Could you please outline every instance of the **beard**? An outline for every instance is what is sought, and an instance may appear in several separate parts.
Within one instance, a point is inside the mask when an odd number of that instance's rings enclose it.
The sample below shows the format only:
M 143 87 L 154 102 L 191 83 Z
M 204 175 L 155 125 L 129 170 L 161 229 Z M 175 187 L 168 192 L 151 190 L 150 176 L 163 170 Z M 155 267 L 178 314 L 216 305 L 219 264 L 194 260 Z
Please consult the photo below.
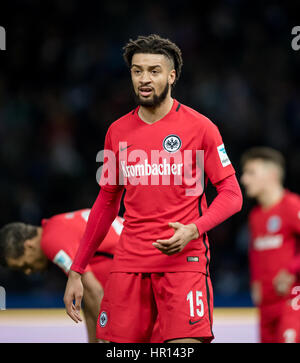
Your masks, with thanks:
M 167 82 L 165 87 L 162 92 L 158 95 L 154 92 L 152 98 L 148 100 L 149 99 L 142 99 L 133 89 L 134 97 L 135 101 L 137 105 L 151 108 L 160 106 L 160 105 L 166 98 L 168 94 L 170 86 L 168 82 Z

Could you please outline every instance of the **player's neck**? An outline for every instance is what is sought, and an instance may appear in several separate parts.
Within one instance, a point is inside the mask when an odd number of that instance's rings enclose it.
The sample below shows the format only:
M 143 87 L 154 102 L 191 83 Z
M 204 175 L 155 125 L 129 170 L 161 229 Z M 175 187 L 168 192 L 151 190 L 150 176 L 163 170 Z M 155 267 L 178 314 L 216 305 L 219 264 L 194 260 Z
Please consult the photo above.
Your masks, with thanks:
M 284 193 L 284 187 L 281 185 L 277 185 L 269 188 L 259 195 L 257 199 L 259 203 L 263 209 L 268 209 L 274 206 L 280 202 L 283 197 Z
M 174 100 L 171 96 L 167 96 L 166 98 L 159 106 L 155 107 L 148 107 L 140 106 L 138 113 L 139 117 L 145 122 L 149 124 L 152 124 L 158 121 L 164 117 L 169 113 L 172 108 Z

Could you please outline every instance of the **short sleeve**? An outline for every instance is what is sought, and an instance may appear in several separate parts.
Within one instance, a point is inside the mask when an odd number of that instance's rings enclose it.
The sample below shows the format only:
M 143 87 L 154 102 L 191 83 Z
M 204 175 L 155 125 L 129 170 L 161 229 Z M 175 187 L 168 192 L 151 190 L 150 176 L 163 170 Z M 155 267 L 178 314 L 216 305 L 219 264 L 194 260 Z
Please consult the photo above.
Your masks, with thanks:
M 75 229 L 70 228 L 67 224 L 58 223 L 54 220 L 50 220 L 43 224 L 43 231 L 41 243 L 41 248 L 48 260 L 55 264 L 62 269 L 64 273 L 68 275 L 71 266 L 75 257 L 79 243 L 79 237 Z M 86 267 L 85 272 L 89 271 L 91 270 L 90 266 Z
M 207 125 L 202 144 L 204 152 L 204 167 L 205 173 L 212 183 L 215 184 L 219 182 L 229 176 L 234 174 L 235 171 L 228 156 L 221 136 L 217 126 L 213 124 L 209 119 Z

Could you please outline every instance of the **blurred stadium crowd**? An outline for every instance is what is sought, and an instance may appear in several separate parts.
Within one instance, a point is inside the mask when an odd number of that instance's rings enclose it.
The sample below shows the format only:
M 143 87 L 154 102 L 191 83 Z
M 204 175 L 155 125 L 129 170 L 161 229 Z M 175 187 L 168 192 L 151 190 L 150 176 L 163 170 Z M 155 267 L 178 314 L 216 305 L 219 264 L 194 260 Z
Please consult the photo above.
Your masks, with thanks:
M 96 155 L 103 147 L 105 133 L 110 123 L 134 107 L 130 83 L 130 76 L 122 58 L 122 48 L 129 38 L 134 38 L 141 34 L 157 33 L 176 42 L 182 50 L 184 63 L 182 75 L 173 93 L 175 98 L 210 118 L 219 127 L 229 154 L 239 177 L 241 173 L 239 162 L 241 153 L 249 147 L 257 145 L 267 145 L 281 150 L 287 159 L 287 171 L 286 186 L 293 191 L 300 193 L 300 75 L 299 71 L 300 53 L 291 49 L 291 28 L 297 24 L 295 2 L 258 2 L 238 0 L 228 0 L 199 3 L 199 9 L 189 1 L 106 1 L 55 0 L 39 2 L 32 0 L 12 0 L 0 12 L 0 24 L 7 30 L 7 50 L 0 53 L 0 226 L 16 220 L 39 224 L 42 218 L 67 211 L 90 207 L 97 196 L 96 172 L 100 165 L 96 163 Z M 243 211 L 209 233 L 212 255 L 211 270 L 217 305 L 249 304 L 247 249 L 248 240 L 246 217 L 252 203 L 245 198 Z M 53 266 L 45 276 L 25 277 L 16 272 L 10 272 L 0 269 L 0 285 L 5 286 L 8 298 L 17 292 L 29 297 L 63 294 L 66 278 Z M 214 189 L 209 186 L 209 199 L 214 198 Z

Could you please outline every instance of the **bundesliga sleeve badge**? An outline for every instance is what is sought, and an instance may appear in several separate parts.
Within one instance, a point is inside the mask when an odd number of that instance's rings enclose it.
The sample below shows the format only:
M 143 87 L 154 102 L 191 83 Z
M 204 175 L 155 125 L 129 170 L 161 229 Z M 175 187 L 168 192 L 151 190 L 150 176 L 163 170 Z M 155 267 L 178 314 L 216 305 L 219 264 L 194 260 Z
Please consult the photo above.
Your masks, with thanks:
M 71 266 L 73 262 L 71 258 L 65 251 L 61 250 L 56 254 L 56 255 L 53 260 L 53 263 L 57 265 L 67 273 L 69 273 Z
M 217 147 L 217 148 L 220 159 L 221 162 L 223 167 L 225 167 L 231 164 L 231 162 L 229 158 L 225 149 L 225 148 L 224 144 L 221 145 Z

